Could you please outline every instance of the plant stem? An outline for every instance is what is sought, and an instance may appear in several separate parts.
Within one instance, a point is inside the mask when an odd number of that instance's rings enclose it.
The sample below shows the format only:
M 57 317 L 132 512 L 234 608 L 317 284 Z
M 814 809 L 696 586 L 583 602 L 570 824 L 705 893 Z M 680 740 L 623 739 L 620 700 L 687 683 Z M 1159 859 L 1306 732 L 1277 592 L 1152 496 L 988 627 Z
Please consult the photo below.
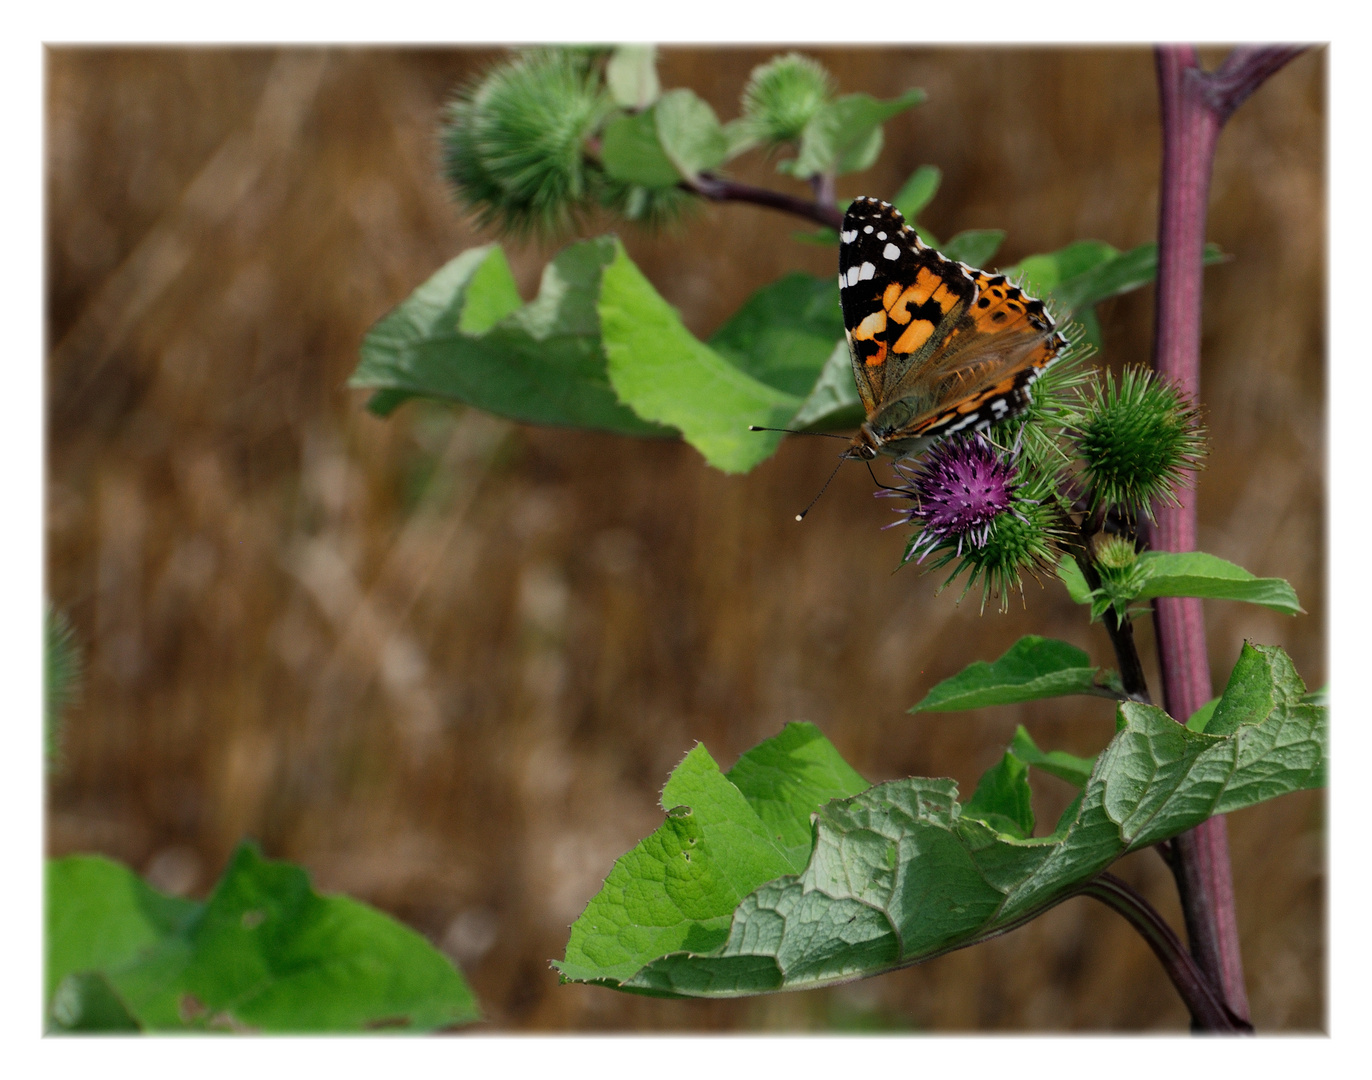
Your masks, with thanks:
M 836 230 L 841 227 L 843 216 L 831 199 L 827 203 L 810 201 L 769 189 L 725 179 L 703 171 L 693 180 L 682 180 L 679 186 L 700 196 L 715 201 L 740 201 L 768 207 L 791 213 Z
M 1252 1024 L 1231 1011 L 1167 922 L 1140 894 L 1114 875 L 1103 873 L 1082 889 L 1082 894 L 1095 898 L 1121 914 L 1144 938 L 1157 956 L 1197 1023 L 1205 1030 L 1232 1033 L 1252 1033 Z
M 1158 46 L 1155 52 L 1160 94 L 1163 140 L 1154 369 L 1198 401 L 1203 251 L 1208 192 L 1217 138 L 1227 118 L 1262 82 L 1302 50 L 1297 46 L 1235 48 L 1215 73 L 1201 71 L 1194 46 Z M 1193 955 L 1205 975 L 1222 990 L 1228 1009 L 1245 1022 L 1250 1017 L 1237 932 L 1225 820 L 1215 816 L 1175 841 L 1173 864 Z M 1169 598 L 1153 602 L 1165 710 L 1181 723 L 1212 696 L 1202 610 L 1199 599 Z M 1160 506 L 1149 537 L 1154 550 L 1195 551 L 1196 521 L 1193 490 L 1178 491 L 1181 506 Z M 1196 1024 L 1207 1026 L 1194 1011 Z

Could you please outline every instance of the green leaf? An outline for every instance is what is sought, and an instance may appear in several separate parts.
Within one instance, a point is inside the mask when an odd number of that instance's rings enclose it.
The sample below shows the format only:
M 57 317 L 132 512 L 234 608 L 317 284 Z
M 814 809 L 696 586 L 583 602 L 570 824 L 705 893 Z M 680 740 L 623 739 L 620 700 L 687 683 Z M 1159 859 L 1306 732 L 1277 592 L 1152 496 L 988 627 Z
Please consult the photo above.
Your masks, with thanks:
M 713 169 L 724 161 L 728 154 L 730 141 L 709 104 L 687 88 L 673 89 L 663 95 L 653 108 L 656 119 L 658 135 L 666 155 L 684 177 L 693 178 L 703 171 Z
M 1056 569 L 1057 576 L 1061 579 L 1066 587 L 1070 597 L 1075 603 L 1082 604 L 1090 603 L 1092 598 L 1092 591 L 1076 561 L 1070 556 L 1064 556 L 1060 561 Z
M 907 222 L 913 222 L 919 213 L 931 202 L 939 187 L 942 177 L 941 171 L 937 167 L 930 165 L 922 165 L 910 176 L 892 201 L 893 205 L 901 212 Z
M 656 69 L 656 48 L 652 45 L 631 45 L 617 46 L 606 65 L 605 74 L 606 85 L 615 104 L 628 109 L 642 110 L 653 104 L 660 94 L 660 84 Z
M 628 183 L 656 189 L 676 187 L 683 175 L 665 151 L 658 131 L 656 113 L 654 109 L 634 114 L 621 114 L 608 121 L 602 134 L 600 157 L 601 164 L 610 177 Z
M 1027 765 L 1064 780 L 1079 788 L 1084 788 L 1095 765 L 1095 759 L 1086 759 L 1057 750 L 1045 752 L 1040 749 L 1024 727 L 1019 725 L 1011 744 L 1010 751 Z
M 726 775 L 747 800 L 782 849 L 793 872 L 800 872 L 807 864 L 812 844 L 812 811 L 831 799 L 853 796 L 871 786 L 838 753 L 816 726 L 806 723 L 788 723 L 781 733 L 745 753 Z
M 250 844 L 242 844 L 207 903 L 197 904 L 157 894 L 127 869 L 100 858 L 74 857 L 49 864 L 48 899 L 49 980 L 62 976 L 52 1010 L 82 1016 L 93 1011 L 114 1014 L 112 999 L 144 1030 L 249 1030 L 267 1032 L 336 1032 L 394 1028 L 418 1032 L 470 1022 L 479 1015 L 469 988 L 453 965 L 418 934 L 368 906 L 343 896 L 322 897 L 312 891 L 305 871 L 286 863 L 264 860 Z M 110 994 L 88 979 L 74 984 L 64 971 L 74 967 L 100 973 Z
M 800 408 L 784 426 L 795 429 L 826 430 L 855 427 L 861 423 L 865 417 L 854 379 L 849 349 L 845 338 L 840 338 L 833 347 L 813 387 Z
M 780 391 L 800 397 L 810 393 L 837 340 L 845 336 L 838 290 L 832 276 L 820 279 L 804 273 L 793 272 L 754 293 L 734 315 L 709 339 L 709 346 L 742 371 Z
M 750 424 L 779 428 L 800 407 L 801 398 L 775 389 L 743 372 L 694 337 L 616 242 L 612 261 L 604 272 L 598 307 L 610 380 L 620 399 L 645 420 L 675 426 L 710 464 L 727 472 L 744 472 L 771 455 L 780 441 L 780 434 L 748 431 Z
M 660 800 L 668 815 L 662 826 L 616 862 L 600 891 L 574 925 L 564 960 L 554 965 L 566 980 L 623 980 L 642 967 L 642 955 L 657 956 L 683 948 L 710 949 L 725 941 L 730 913 L 755 884 L 790 870 L 784 846 L 735 785 L 721 773 L 703 745 L 698 744 L 673 772 Z
M 980 269 L 988 265 L 1003 241 L 1006 234 L 1003 230 L 991 229 L 989 230 L 966 230 L 952 237 L 941 251 L 946 257 Z
M 725 160 L 730 160 L 758 145 L 761 140 L 757 136 L 756 126 L 746 117 L 740 117 L 724 124 L 722 128 L 727 145 Z M 835 233 L 835 243 L 837 238 Z
M 141 1031 L 141 1026 L 103 974 L 96 972 L 79 972 L 65 976 L 53 994 L 49 1017 L 51 1030 L 66 1033 L 112 1033 Z
M 1239 566 L 1203 552 L 1177 553 L 1148 551 L 1140 554 L 1137 565 L 1143 580 L 1143 588 L 1133 599 L 1142 601 L 1158 597 L 1192 597 L 1233 600 L 1257 604 L 1287 614 L 1303 613 L 1293 589 L 1283 578 L 1257 578 Z
M 1064 282 L 1074 279 L 1092 269 L 1117 257 L 1120 253 L 1113 246 L 1097 240 L 1085 240 L 1076 242 L 1054 252 L 1028 256 L 1015 266 L 1005 269 L 1004 273 L 1021 281 L 1024 288 L 1034 296 L 1044 296 L 1056 289 Z
M 1185 726 L 1190 730 L 1201 732 L 1205 731 L 1214 712 L 1219 702 L 1219 698 L 1214 698 L 1195 711 L 1188 719 Z
M 1035 823 L 1031 802 L 1032 796 L 1027 777 L 1028 764 L 1012 751 L 1003 755 L 1002 759 L 982 776 L 972 797 L 962 808 L 963 817 L 982 821 L 998 833 L 1021 840 L 1032 836 Z
M 821 107 L 806 125 L 797 158 L 780 163 L 778 168 L 800 179 L 827 173 L 838 175 L 865 170 L 875 162 L 882 145 L 882 124 L 895 115 L 922 102 L 926 96 L 922 90 L 912 89 L 894 100 L 880 101 L 865 93 L 845 95 Z
M 75 855 L 48 861 L 45 870 L 46 931 L 45 1001 L 51 1001 L 56 987 L 68 976 L 79 972 L 107 970 L 129 964 L 163 940 L 184 930 L 197 912 L 198 904 L 158 893 L 126 866 L 99 856 Z
M 1155 707 L 1127 701 L 1119 706 L 1120 729 L 1093 765 L 1082 793 L 1049 837 L 1023 839 L 987 826 L 975 814 L 1020 826 L 1027 824 L 1023 765 L 1014 749 L 964 808 L 957 801 L 957 783 L 948 779 L 912 778 L 878 785 L 852 797 L 834 799 L 815 809 L 812 852 L 803 872 L 762 878 L 777 861 L 767 857 L 754 810 L 698 747 L 688 758 L 697 775 L 690 812 L 678 806 L 660 830 L 616 864 L 604 888 L 574 925 L 566 959 L 557 965 L 566 979 L 661 996 L 723 997 L 821 986 L 890 970 L 995 936 L 1071 897 L 1121 856 L 1188 830 L 1211 816 L 1324 782 L 1328 709 L 1303 703 L 1274 650 L 1262 650 L 1265 666 L 1244 659 L 1225 696 L 1241 714 L 1229 735 L 1192 732 Z M 739 831 L 728 839 L 735 874 L 727 879 L 717 866 L 726 819 Z M 751 888 L 727 917 L 720 909 L 752 876 Z M 679 838 L 681 822 L 692 822 L 690 852 Z M 667 886 L 690 877 L 689 886 L 668 897 Z
M 546 266 L 537 298 L 521 308 L 508 280 L 509 271 L 500 249 L 493 245 L 469 250 L 446 265 L 375 326 L 363 342 L 361 362 L 348 384 L 379 389 L 393 408 L 402 395 L 454 400 L 519 421 L 598 429 L 637 436 L 666 436 L 673 432 L 642 420 L 617 399 L 606 373 L 596 306 L 603 268 L 614 258 L 617 247 L 613 238 L 600 238 L 571 245 Z M 466 312 L 470 295 L 473 313 Z M 484 265 L 494 258 L 494 270 Z
M 1131 291 L 1153 281 L 1157 271 L 1156 244 L 1149 242 L 1093 266 L 1089 269 L 1064 280 L 1050 291 L 1051 297 L 1063 311 L 1073 314 L 1111 297 Z M 1211 265 L 1226 259 L 1216 244 L 1206 244 L 1204 250 L 1204 265 Z
M 1084 651 L 1065 642 L 1030 635 L 1021 638 L 994 663 L 980 661 L 970 665 L 956 675 L 937 684 L 910 712 L 931 711 L 958 711 L 1073 694 L 1121 697 L 1113 671 L 1101 674 Z

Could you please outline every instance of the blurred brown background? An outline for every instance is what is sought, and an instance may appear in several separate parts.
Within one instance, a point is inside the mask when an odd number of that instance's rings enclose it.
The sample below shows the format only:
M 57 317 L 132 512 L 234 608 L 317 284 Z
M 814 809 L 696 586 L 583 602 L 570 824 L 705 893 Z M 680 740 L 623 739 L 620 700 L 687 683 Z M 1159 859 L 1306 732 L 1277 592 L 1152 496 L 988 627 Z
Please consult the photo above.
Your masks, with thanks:
M 846 468 L 803 527 L 792 519 L 826 477 L 835 449 L 821 440 L 793 440 L 746 478 L 713 473 L 688 446 L 518 425 L 472 412 L 412 404 L 382 422 L 345 385 L 367 327 L 458 251 L 485 240 L 453 206 L 437 172 L 436 119 L 448 94 L 501 55 L 492 49 L 58 49 L 47 52 L 48 594 L 72 619 L 88 658 L 83 700 L 69 713 L 63 765 L 49 783 L 48 851 L 98 851 L 126 861 L 167 890 L 203 897 L 241 836 L 308 867 L 319 889 L 352 893 L 413 925 L 463 965 L 495 1030 L 666 1030 L 1185 1031 L 1188 1018 L 1152 954 L 1115 914 L 1080 899 L 997 941 L 846 988 L 730 1002 L 668 1002 L 558 984 L 547 964 L 615 859 L 661 821 L 657 795 L 672 766 L 700 739 L 723 765 L 791 719 L 813 720 L 869 779 L 950 774 L 968 791 L 1022 721 L 1044 746 L 1093 754 L 1113 731 L 1106 703 L 1076 699 L 975 713 L 911 717 L 904 711 L 936 681 L 1032 632 L 1069 639 L 1109 664 L 1109 644 L 1050 581 L 1001 617 L 896 564 L 903 541 L 863 468 Z M 1207 234 L 1234 258 L 1206 273 L 1203 397 L 1215 452 L 1200 482 L 1201 546 L 1261 574 L 1289 578 L 1310 614 L 1294 619 L 1235 604 L 1206 605 L 1215 682 L 1222 686 L 1244 636 L 1285 647 L 1312 688 L 1326 680 L 1324 548 L 1325 57 L 1316 49 L 1281 71 L 1236 113 L 1220 141 Z M 922 219 L 943 238 L 965 228 L 1006 228 L 1001 265 L 1090 236 L 1124 248 L 1154 238 L 1159 146 L 1153 63 L 1148 49 L 864 49 L 814 50 L 844 88 L 886 96 L 921 85 L 930 101 L 891 122 L 879 165 L 840 184 L 840 195 L 890 194 L 922 162 L 944 170 L 944 187 Z M 1319 1030 L 1325 1021 L 1324 797 L 1302 792 L 1235 815 L 1229 821 L 1248 985 L 1258 1030 Z M 757 207 L 707 207 L 687 231 L 626 238 L 632 255 L 698 335 L 711 333 L 751 290 L 796 267 L 830 274 L 834 253 L 790 240 L 803 223 Z M 730 119 L 749 71 L 775 49 L 669 48 L 660 57 L 664 86 L 690 85 Z M 1148 361 L 1153 293 L 1146 289 L 1102 308 L 1107 363 Z M 1125 859 L 1120 872 L 1180 924 L 1171 877 L 1151 851 Z M 555 246 L 506 244 L 526 298 Z M 1052 823 L 1069 792 L 1050 777 L 1037 787 L 1040 821 Z M 791 188 L 755 156 L 737 175 Z

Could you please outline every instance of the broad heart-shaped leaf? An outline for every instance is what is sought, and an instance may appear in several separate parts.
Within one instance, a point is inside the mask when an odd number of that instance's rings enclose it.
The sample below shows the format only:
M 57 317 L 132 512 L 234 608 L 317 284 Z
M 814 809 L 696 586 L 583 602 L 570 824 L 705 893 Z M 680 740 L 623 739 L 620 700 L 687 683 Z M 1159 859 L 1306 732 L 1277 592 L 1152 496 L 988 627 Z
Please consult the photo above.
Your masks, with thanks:
M 1328 710 L 1303 700 L 1304 688 L 1278 649 L 1256 648 L 1260 659 L 1242 658 L 1224 696 L 1233 702 L 1234 724 L 1226 735 L 1192 732 L 1155 707 L 1126 701 L 1119 706 L 1119 731 L 1096 760 L 1082 793 L 1049 837 L 1017 839 L 976 820 L 958 803 L 955 780 L 919 778 L 894 781 L 825 803 L 815 814 L 812 853 L 803 871 L 761 878 L 783 859 L 768 852 L 757 816 L 698 746 L 683 765 L 703 807 L 708 797 L 708 825 L 694 825 L 699 806 L 677 807 L 660 829 L 617 863 L 604 888 L 573 927 L 566 959 L 557 965 L 564 978 L 659 996 L 727 997 L 832 984 L 908 965 L 1011 929 L 1075 894 L 1122 855 L 1176 835 L 1208 818 L 1324 782 Z M 733 815 L 734 834 L 726 834 L 720 815 Z M 728 896 L 749 889 L 731 911 Z M 669 889 L 699 877 L 697 887 Z
M 379 389 L 389 409 L 411 395 L 459 401 L 514 420 L 590 428 L 641 436 L 669 436 L 674 431 L 645 421 L 618 400 L 607 376 L 596 307 L 603 270 L 619 249 L 614 238 L 604 237 L 577 243 L 560 253 L 545 269 L 537 298 L 521 307 L 501 249 L 493 245 L 466 251 L 440 270 L 374 327 L 363 342 L 360 363 L 348 384 Z
M 162 895 L 125 866 L 100 856 L 71 856 L 48 861 L 45 869 L 46 945 L 44 1001 L 51 1001 L 56 988 L 65 978 L 78 972 L 106 970 L 123 966 L 162 940 L 183 931 L 200 908 L 193 901 Z
M 368 906 L 346 897 L 316 895 L 304 871 L 287 863 L 264 860 L 249 843 L 239 846 L 211 897 L 202 905 L 160 896 L 125 868 L 103 859 L 78 856 L 52 863 L 49 872 L 49 954 L 62 953 L 64 967 L 78 966 L 56 987 L 53 1008 L 66 1007 L 63 997 L 79 993 L 86 1014 L 101 998 L 85 975 L 97 971 L 126 1014 L 146 1030 L 249 1030 L 265 1032 L 336 1032 L 387 1029 L 422 1031 L 466 1023 L 478 1018 L 475 1001 L 460 972 L 418 934 Z M 85 918 L 100 929 L 78 928 L 76 947 L 71 944 L 72 926 Z M 101 936 L 113 927 L 117 948 Z M 105 1001 L 105 1010 L 117 1020 L 119 1014 Z M 79 944 L 82 932 L 96 944 Z
M 657 956 L 683 948 L 711 948 L 724 942 L 730 916 L 741 899 L 759 882 L 804 869 L 812 844 L 810 815 L 827 800 L 855 794 L 868 786 L 812 724 L 792 724 L 742 757 L 728 775 L 723 774 L 703 746 L 698 744 L 677 767 L 661 795 L 667 819 L 657 831 L 617 861 L 599 893 L 573 927 L 564 961 L 555 965 L 566 980 L 619 982 L 642 967 L 642 956 Z
M 670 188 L 678 184 L 683 176 L 664 149 L 658 133 L 655 109 L 642 112 L 615 116 L 606 124 L 601 138 L 600 161 L 607 174 L 617 180 L 650 188 Z
M 726 472 L 745 472 L 772 454 L 781 439 L 778 433 L 749 431 L 749 426 L 782 427 L 801 405 L 802 398 L 780 391 L 743 372 L 692 335 L 682 324 L 675 310 L 661 297 L 616 241 L 613 256 L 602 277 L 598 308 L 609 377 L 617 396 L 645 420 L 675 427 L 714 466 Z
M 1028 634 L 1021 638 L 995 662 L 975 662 L 957 674 L 935 685 L 921 701 L 909 709 L 911 713 L 926 711 L 958 711 L 1077 694 L 1123 698 L 1116 674 L 1096 668 L 1083 650 L 1061 641 Z
M 881 125 L 893 116 L 925 100 L 926 95 L 920 89 L 911 89 L 896 99 L 881 101 L 863 93 L 844 95 L 820 108 L 805 127 L 798 156 L 794 160 L 781 162 L 777 168 L 800 179 L 829 172 L 839 175 L 863 170 L 871 166 L 879 155 L 882 143 Z
M 778 390 L 800 397 L 810 394 L 836 342 L 844 339 L 844 329 L 838 291 L 833 277 L 819 278 L 795 271 L 754 293 L 710 339 L 708 345 L 740 370 Z
M 679 88 L 665 93 L 653 107 L 659 139 L 667 156 L 683 176 L 691 178 L 722 163 L 728 154 L 730 141 L 709 104 L 689 89 Z

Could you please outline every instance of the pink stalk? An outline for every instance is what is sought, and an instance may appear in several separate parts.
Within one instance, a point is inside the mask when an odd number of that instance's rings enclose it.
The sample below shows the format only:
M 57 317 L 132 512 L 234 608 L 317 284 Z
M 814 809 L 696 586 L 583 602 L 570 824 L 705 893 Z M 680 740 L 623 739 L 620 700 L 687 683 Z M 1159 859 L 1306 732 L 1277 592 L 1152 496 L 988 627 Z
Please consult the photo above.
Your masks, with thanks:
M 1203 247 L 1209 185 L 1218 135 L 1229 116 L 1262 82 L 1300 52 L 1300 46 L 1238 47 L 1212 74 L 1201 70 L 1194 46 L 1158 46 L 1156 56 L 1161 103 L 1163 146 L 1154 363 L 1157 373 L 1199 401 Z M 1230 1011 L 1246 1022 L 1249 1012 L 1238 936 L 1225 819 L 1217 816 L 1176 839 L 1174 863 L 1192 954 L 1202 972 L 1220 990 Z M 1202 608 L 1199 599 L 1157 599 L 1154 614 L 1165 709 L 1182 723 L 1212 696 Z M 1181 491 L 1181 506 L 1160 508 L 1150 535 L 1155 550 L 1196 551 L 1196 516 L 1193 491 Z

